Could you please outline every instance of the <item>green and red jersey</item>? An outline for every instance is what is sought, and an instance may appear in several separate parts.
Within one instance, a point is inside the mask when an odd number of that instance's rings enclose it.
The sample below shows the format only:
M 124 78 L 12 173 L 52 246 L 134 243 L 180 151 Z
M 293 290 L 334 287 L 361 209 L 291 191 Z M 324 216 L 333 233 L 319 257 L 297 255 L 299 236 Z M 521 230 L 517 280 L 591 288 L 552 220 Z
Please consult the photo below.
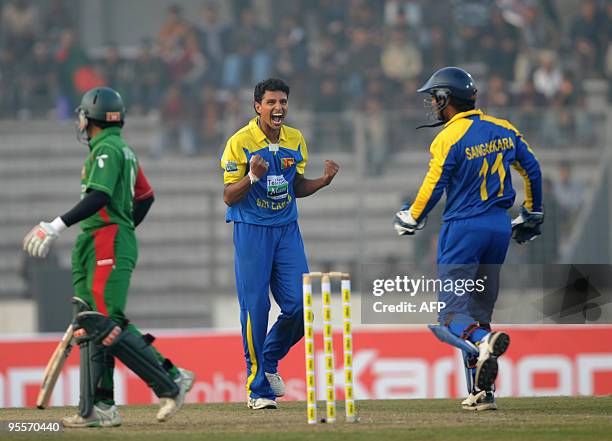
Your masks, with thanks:
M 82 169 L 81 182 L 81 198 L 85 197 L 88 189 L 105 192 L 110 198 L 110 202 L 95 214 L 79 223 L 83 231 L 92 231 L 112 224 L 116 224 L 134 228 L 133 215 L 133 206 L 134 200 L 146 199 L 152 195 L 153 191 L 139 165 L 135 153 L 125 142 L 121 137 L 121 129 L 117 127 L 108 127 L 98 134 L 90 141 L 90 152 Z

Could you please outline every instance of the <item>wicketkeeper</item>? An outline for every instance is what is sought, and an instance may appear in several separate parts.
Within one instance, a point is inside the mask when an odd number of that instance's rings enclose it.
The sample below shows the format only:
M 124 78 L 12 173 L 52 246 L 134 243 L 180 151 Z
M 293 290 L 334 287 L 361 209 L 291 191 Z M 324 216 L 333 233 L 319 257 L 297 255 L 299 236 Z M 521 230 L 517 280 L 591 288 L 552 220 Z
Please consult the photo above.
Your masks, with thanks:
M 484 293 L 470 293 L 446 291 L 439 292 L 439 300 L 447 305 L 439 314 L 439 326 L 430 327 L 438 338 L 463 350 L 469 396 L 462 403 L 464 409 L 471 410 L 495 409 L 494 386 L 498 371 L 497 358 L 505 352 L 509 344 L 509 337 L 505 332 L 491 332 L 490 322 L 498 293 L 499 270 L 504 261 L 511 237 L 520 243 L 532 240 L 540 233 L 540 225 L 543 221 L 541 171 L 533 151 L 520 132 L 508 121 L 490 116 L 475 108 L 477 90 L 471 74 L 455 66 L 437 70 L 418 92 L 430 94 L 425 103 L 439 121 L 429 127 L 444 126 L 430 146 L 431 158 L 429 168 L 415 200 L 404 205 L 396 215 L 394 226 L 398 235 L 412 235 L 423 226 L 427 215 L 446 190 L 447 199 L 438 244 L 438 277 L 445 281 L 470 280 L 474 282 L 479 279 L 487 281 Z M 526 197 L 519 216 L 511 223 L 506 210 L 512 207 L 516 194 L 512 185 L 510 166 L 524 178 Z
M 138 244 L 134 229 L 142 222 L 154 200 L 154 193 L 146 178 L 134 152 L 121 137 L 121 130 L 124 124 L 125 110 L 121 96 L 113 89 L 102 87 L 92 89 L 85 93 L 78 108 L 77 138 L 90 149 L 81 173 L 81 200 L 71 210 L 49 222 L 41 222 L 24 237 L 23 249 L 32 256 L 44 258 L 52 244 L 66 228 L 79 223 L 82 230 L 76 241 L 72 255 L 72 271 L 75 296 L 81 300 L 75 313 L 75 338 L 80 348 L 80 398 L 78 414 L 62 419 L 65 427 L 107 427 L 120 425 L 122 420 L 113 399 L 113 380 L 114 356 L 120 360 L 146 382 L 160 399 L 160 408 L 156 419 L 165 421 L 176 413 L 183 405 L 185 394 L 193 386 L 194 376 L 192 372 L 177 367 L 153 348 L 151 334 L 144 335 L 126 318 L 124 313 L 130 280 L 138 255 Z

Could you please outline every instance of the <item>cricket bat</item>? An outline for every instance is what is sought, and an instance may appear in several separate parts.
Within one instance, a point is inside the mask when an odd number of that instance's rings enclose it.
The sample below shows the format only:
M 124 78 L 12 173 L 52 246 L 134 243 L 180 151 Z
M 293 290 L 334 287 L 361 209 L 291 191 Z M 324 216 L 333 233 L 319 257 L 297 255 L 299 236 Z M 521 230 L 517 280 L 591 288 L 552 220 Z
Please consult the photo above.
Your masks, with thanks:
M 49 400 L 65 362 L 71 351 L 73 344 L 73 334 L 74 330 L 72 324 L 70 324 L 52 355 L 45 369 L 39 393 L 37 398 L 36 405 L 39 409 L 45 409 L 48 405 Z

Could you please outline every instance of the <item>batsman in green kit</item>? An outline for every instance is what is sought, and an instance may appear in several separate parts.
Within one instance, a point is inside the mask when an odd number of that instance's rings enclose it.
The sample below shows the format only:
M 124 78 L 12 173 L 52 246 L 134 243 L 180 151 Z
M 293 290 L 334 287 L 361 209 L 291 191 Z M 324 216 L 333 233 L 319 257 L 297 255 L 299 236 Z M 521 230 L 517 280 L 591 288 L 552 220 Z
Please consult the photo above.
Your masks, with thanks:
M 78 139 L 89 146 L 90 152 L 82 169 L 81 184 L 81 200 L 70 211 L 50 222 L 41 222 L 24 237 L 24 250 L 34 257 L 45 258 L 52 243 L 64 229 L 78 222 L 82 230 L 76 241 L 72 255 L 72 272 L 75 298 L 74 339 L 79 344 L 80 364 L 80 397 L 78 414 L 62 419 L 65 427 L 107 427 L 120 425 L 122 421 L 113 398 L 113 374 L 115 357 L 143 379 L 160 399 L 160 407 L 157 417 L 158 421 L 166 421 L 182 407 L 185 395 L 192 387 L 194 379 L 192 372 L 176 367 L 150 344 L 155 340 L 150 334 L 144 335 L 124 316 L 130 279 L 138 258 L 138 244 L 134 229 L 145 217 L 154 199 L 153 191 L 139 164 L 135 153 L 120 136 L 126 114 L 121 96 L 113 89 L 101 87 L 86 91 L 78 108 Z

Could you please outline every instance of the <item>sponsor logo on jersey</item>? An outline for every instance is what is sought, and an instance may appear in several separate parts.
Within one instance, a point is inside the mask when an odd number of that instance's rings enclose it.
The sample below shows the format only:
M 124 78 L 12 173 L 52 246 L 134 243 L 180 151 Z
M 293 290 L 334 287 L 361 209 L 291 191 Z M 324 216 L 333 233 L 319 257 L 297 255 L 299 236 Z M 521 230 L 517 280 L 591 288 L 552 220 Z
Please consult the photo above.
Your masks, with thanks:
M 113 265 L 114 263 L 114 259 L 110 258 L 108 259 L 102 259 L 97 261 L 97 266 L 106 266 Z
M 267 195 L 270 199 L 277 200 L 286 199 L 288 195 L 288 183 L 283 175 L 267 175 Z
M 233 161 L 227 161 L 225 167 L 225 171 L 229 173 L 232 173 L 238 171 L 237 163 Z
M 293 158 L 282 158 L 282 166 L 281 164 L 282 169 L 286 169 L 292 167 L 295 163 L 295 159 Z
M 104 168 L 105 163 L 104 162 L 105 159 L 108 159 L 108 155 L 107 154 L 103 154 L 98 156 L 97 155 L 96 159 L 99 168 Z

